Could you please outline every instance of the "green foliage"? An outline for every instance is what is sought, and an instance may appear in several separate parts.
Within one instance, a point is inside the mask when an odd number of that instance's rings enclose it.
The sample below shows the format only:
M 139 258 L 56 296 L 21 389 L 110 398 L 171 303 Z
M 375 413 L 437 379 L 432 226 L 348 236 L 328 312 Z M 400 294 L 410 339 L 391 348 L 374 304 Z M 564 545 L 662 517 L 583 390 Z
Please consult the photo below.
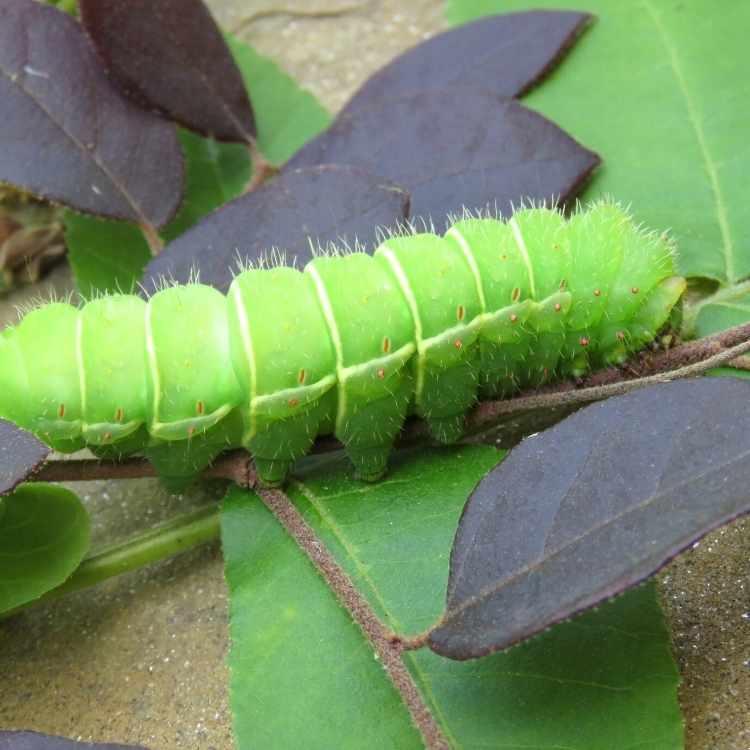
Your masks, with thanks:
M 89 548 L 89 518 L 78 497 L 62 487 L 28 482 L 3 499 L 0 508 L 0 613 L 5 612 L 35 599 L 64 582 L 78 566 Z
M 406 711 L 364 637 L 293 542 L 253 494 L 232 489 L 225 502 L 222 517 L 222 534 L 231 599 L 231 697 L 238 748 L 284 748 L 304 742 L 307 748 L 419 748 L 421 744 Z M 506 653 L 470 662 L 449 661 L 424 650 L 405 655 L 407 664 L 447 737 L 460 747 L 573 747 L 583 750 L 619 750 L 641 744 L 665 750 L 680 749 L 682 729 L 676 699 L 677 674 L 670 655 L 668 639 L 652 587 L 642 588 Z M 461 510 L 472 487 L 503 455 L 484 445 L 399 455 L 388 477 L 376 486 L 357 483 L 341 465 L 327 466 L 292 485 L 290 493 L 295 504 L 389 628 L 400 634 L 415 634 L 435 623 L 443 608 L 451 543 Z
M 670 228 L 680 250 L 680 270 L 684 275 L 709 277 L 730 284 L 750 275 L 750 213 L 746 209 L 746 176 L 750 163 L 745 123 L 734 114 L 750 94 L 750 58 L 746 53 L 746 30 L 750 24 L 750 4 L 735 1 L 722 4 L 720 13 L 712 0 L 693 0 L 687 3 L 652 0 L 637 5 L 619 0 L 578 0 L 563 5 L 592 12 L 598 19 L 570 54 L 563 68 L 523 100 L 525 104 L 540 111 L 603 157 L 604 163 L 585 196 L 617 195 L 646 225 Z M 544 8 L 560 8 L 558 0 L 448 0 L 448 16 L 453 23 L 469 21 L 481 15 Z
M 238 196 L 250 178 L 251 166 L 249 155 L 245 146 L 234 143 L 220 143 L 211 139 L 201 137 L 181 128 L 179 134 L 186 165 L 186 189 L 180 209 L 176 217 L 162 232 L 163 239 L 168 242 L 179 236 L 209 212 Z
M 128 223 L 112 221 L 81 214 L 68 210 L 64 217 L 68 257 L 79 292 L 86 298 L 91 298 L 102 292 L 132 292 L 151 256 L 148 245 L 138 228 Z
M 258 130 L 258 148 L 272 164 L 281 165 L 286 161 L 305 143 L 326 128 L 332 120 L 331 116 L 309 92 L 303 89 L 271 60 L 259 54 L 249 45 L 229 36 L 228 43 L 242 74 L 253 102 Z
M 472 748 L 500 747 L 545 750 L 572 748 L 579 750 L 631 750 L 635 747 L 657 750 L 683 750 L 683 726 L 676 695 L 679 678 L 654 586 L 650 584 L 631 591 L 606 604 L 504 652 L 473 661 L 453 662 L 426 651 L 416 652 L 411 667 L 425 693 L 459 747 Z
M 738 289 L 736 293 L 731 293 L 735 290 L 728 289 L 729 293 L 725 295 L 719 295 L 715 298 L 710 298 L 698 309 L 693 332 L 696 336 L 705 336 L 735 326 L 743 324 L 750 321 L 750 294 L 743 293 Z

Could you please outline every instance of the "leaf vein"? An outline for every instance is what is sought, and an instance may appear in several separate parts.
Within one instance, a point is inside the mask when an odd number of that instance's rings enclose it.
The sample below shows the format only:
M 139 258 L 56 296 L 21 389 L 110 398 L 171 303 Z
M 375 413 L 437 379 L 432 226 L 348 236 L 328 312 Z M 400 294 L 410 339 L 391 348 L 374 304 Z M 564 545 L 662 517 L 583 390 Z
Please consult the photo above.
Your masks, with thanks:
M 651 1 L 643 0 L 643 5 L 655 27 L 668 56 L 670 65 L 685 103 L 689 121 L 691 125 L 703 159 L 711 190 L 714 196 L 716 215 L 722 239 L 725 264 L 725 273 L 729 283 L 737 282 L 733 243 L 726 205 L 718 173 L 718 164 L 711 155 L 699 112 L 681 66 L 677 51 Z

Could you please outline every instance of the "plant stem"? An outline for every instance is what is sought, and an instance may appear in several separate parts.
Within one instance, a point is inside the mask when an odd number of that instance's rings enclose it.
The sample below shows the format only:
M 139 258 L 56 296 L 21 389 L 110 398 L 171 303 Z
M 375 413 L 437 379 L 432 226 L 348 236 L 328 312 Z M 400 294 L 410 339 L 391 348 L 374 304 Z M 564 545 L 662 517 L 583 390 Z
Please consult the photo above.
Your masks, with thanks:
M 365 0 L 365 2 L 353 4 L 337 8 L 327 9 L 323 8 L 307 10 L 302 8 L 275 8 L 261 9 L 241 18 L 229 31 L 234 35 L 239 35 L 247 30 L 249 26 L 260 20 L 285 16 L 294 19 L 302 18 L 317 19 L 324 19 L 337 18 L 362 11 L 372 4 L 372 0 Z
M 7 617 L 31 605 L 52 600 L 72 592 L 94 585 L 107 579 L 169 557 L 218 538 L 219 534 L 219 509 L 217 503 L 178 517 L 129 540 L 108 546 L 85 559 L 71 576 L 61 585 L 49 591 L 38 599 L 1 614 L 0 619 Z
M 147 459 L 140 457 L 131 457 L 121 461 L 105 461 L 97 459 L 68 459 L 48 461 L 31 477 L 34 481 L 45 482 L 71 482 L 110 479 L 125 479 L 155 477 L 159 475 Z M 249 454 L 241 449 L 223 454 L 201 474 L 202 479 L 227 479 L 242 487 L 250 487 L 253 483 L 252 460 Z
M 138 225 L 149 247 L 152 256 L 155 257 L 160 253 L 164 246 L 164 242 L 154 226 L 145 222 Z
M 449 745 L 431 711 L 425 703 L 417 686 L 402 659 L 403 645 L 402 639 L 387 628 L 377 616 L 364 596 L 355 586 L 351 579 L 315 532 L 308 524 L 285 493 L 279 490 L 257 488 L 256 492 L 267 507 L 310 560 L 340 602 L 346 609 L 370 642 L 392 683 L 400 694 L 428 750 L 449 750 Z
M 624 379 L 611 382 L 605 382 L 578 389 L 571 388 L 545 393 L 536 394 L 505 400 L 485 402 L 480 404 L 471 414 L 468 419 L 468 431 L 478 430 L 496 423 L 500 416 L 524 411 L 541 410 L 570 405 L 581 405 L 627 393 L 639 388 L 703 374 L 709 370 L 726 364 L 750 351 L 750 339 L 725 349 L 722 349 L 699 360 L 677 368 L 630 380 Z
M 500 424 L 505 420 L 534 412 L 546 414 L 557 408 L 573 409 L 588 403 L 635 390 L 639 388 L 680 378 L 697 376 L 712 368 L 728 364 L 750 351 L 750 324 L 744 324 L 699 340 L 692 341 L 669 350 L 644 354 L 628 363 L 624 368 L 610 368 L 596 372 L 579 381 L 565 381 L 537 391 L 507 399 L 480 402 L 466 418 L 466 434 L 468 438 Z M 143 458 L 130 458 L 120 462 L 106 462 L 98 460 L 67 460 L 46 462 L 33 476 L 34 481 L 84 481 L 93 479 L 150 477 L 157 475 L 152 466 Z M 251 457 L 244 450 L 223 454 L 202 474 L 202 478 L 225 478 L 243 487 L 251 487 L 254 482 Z M 405 447 L 429 440 L 425 423 L 410 419 L 404 427 L 397 443 L 398 447 Z M 331 436 L 324 436 L 315 441 L 312 453 L 320 454 L 342 449 L 342 445 Z M 503 447 L 509 447 L 518 442 L 513 433 Z
M 750 356 L 746 355 L 742 355 L 730 360 L 726 365 L 738 370 L 746 371 L 750 371 Z
M 276 174 L 279 170 L 267 160 L 259 150 L 257 146 L 257 142 L 253 139 L 248 142 L 248 149 L 250 154 L 252 169 L 252 173 L 250 178 L 243 191 L 243 194 L 253 191 L 263 184 L 266 180 Z

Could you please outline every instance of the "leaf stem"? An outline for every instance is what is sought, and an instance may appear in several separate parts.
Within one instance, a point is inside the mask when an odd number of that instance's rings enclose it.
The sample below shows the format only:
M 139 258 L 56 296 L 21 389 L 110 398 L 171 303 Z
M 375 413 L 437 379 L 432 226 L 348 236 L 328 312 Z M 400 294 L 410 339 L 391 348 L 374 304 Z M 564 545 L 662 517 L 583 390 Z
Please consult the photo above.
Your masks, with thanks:
M 582 405 L 647 386 L 680 378 L 697 376 L 713 368 L 730 363 L 750 351 L 750 324 L 745 324 L 664 351 L 644 353 L 621 368 L 610 368 L 596 372 L 579 381 L 567 381 L 509 399 L 480 402 L 468 416 L 466 422 L 467 440 L 489 429 L 534 413 L 547 417 L 556 409 L 572 410 Z M 145 458 L 131 458 L 120 462 L 109 462 L 97 460 L 67 460 L 46 462 L 33 476 L 34 481 L 82 481 L 107 478 L 131 478 L 155 476 L 156 472 Z M 225 478 L 243 487 L 253 486 L 252 460 L 244 450 L 223 454 L 202 474 L 202 478 Z M 410 446 L 429 440 L 424 422 L 411 419 L 405 426 L 397 443 L 398 447 Z M 324 436 L 315 441 L 312 453 L 321 454 L 343 449 L 342 445 L 331 436 Z M 510 429 L 503 447 L 510 447 L 529 431 L 522 426 Z M 744 370 L 748 363 L 740 360 L 739 367 Z M 550 424 L 535 426 L 533 431 Z
M 105 547 L 85 559 L 71 576 L 61 585 L 49 591 L 38 599 L 0 614 L 1 620 L 31 605 L 52 600 L 72 592 L 91 586 L 118 575 L 164 559 L 210 541 L 219 539 L 219 513 L 218 504 L 213 504 L 176 518 L 128 540 Z
M 164 246 L 163 240 L 153 225 L 144 222 L 138 225 L 149 247 L 152 256 L 155 257 L 160 253 Z
M 470 415 L 468 421 L 468 431 L 476 431 L 498 422 L 501 416 L 520 413 L 524 411 L 537 411 L 572 405 L 580 405 L 627 393 L 642 387 L 703 374 L 711 369 L 727 364 L 750 351 L 750 338 L 725 349 L 718 341 L 715 347 L 706 344 L 701 350 L 701 358 L 695 362 L 688 362 L 679 367 L 636 378 L 597 383 L 596 377 L 592 375 L 590 386 L 582 388 L 570 387 L 546 393 L 534 394 L 511 399 L 481 403 Z M 750 336 L 750 325 L 742 326 L 747 329 Z
M 132 457 L 118 462 L 95 459 L 67 459 L 50 461 L 43 465 L 32 477 L 33 481 L 46 482 L 71 482 L 110 479 L 122 479 L 152 477 L 158 476 L 157 472 L 147 459 L 140 457 Z M 204 479 L 227 479 L 240 486 L 247 487 L 251 482 L 252 460 L 247 452 L 241 450 L 225 453 L 200 475 Z
M 256 189 L 272 176 L 278 173 L 279 169 L 270 163 L 260 151 L 257 146 L 257 141 L 253 139 L 247 143 L 250 155 L 252 167 L 252 173 L 250 178 L 243 191 L 243 195 Z

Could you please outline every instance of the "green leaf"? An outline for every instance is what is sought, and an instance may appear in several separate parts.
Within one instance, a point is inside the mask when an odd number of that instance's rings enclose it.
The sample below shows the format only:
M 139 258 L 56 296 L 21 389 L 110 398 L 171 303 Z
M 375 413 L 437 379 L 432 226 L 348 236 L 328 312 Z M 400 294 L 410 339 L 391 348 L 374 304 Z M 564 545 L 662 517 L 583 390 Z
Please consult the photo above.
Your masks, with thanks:
M 365 639 L 304 556 L 254 495 L 236 489 L 229 493 L 222 513 L 222 533 L 231 605 L 231 696 L 238 750 L 255 747 L 358 748 L 419 748 L 423 746 L 400 700 Z M 669 750 L 682 748 L 682 727 L 676 699 L 677 674 L 653 586 L 639 588 L 600 608 L 504 653 L 469 662 L 450 661 L 425 650 L 406 654 L 406 662 L 450 742 L 458 747 L 611 750 L 638 747 Z M 291 484 L 290 494 L 295 504 L 337 558 L 386 624 L 398 634 L 415 634 L 433 625 L 443 609 L 451 544 L 462 508 L 473 486 L 502 456 L 487 446 L 464 447 L 398 455 L 386 480 L 366 486 L 351 479 L 349 470 L 338 463 Z
M 3 498 L 4 513 L 0 513 L 0 612 L 4 612 L 31 601 L 64 582 L 78 566 L 89 548 L 89 517 L 77 496 L 62 487 L 31 482 L 22 486 Z
M 64 214 L 65 234 L 69 260 L 78 290 L 84 298 L 89 299 L 103 292 L 118 292 L 131 293 L 151 255 L 149 248 L 139 229 L 131 224 L 106 220 L 68 211 Z
M 330 113 L 319 103 L 311 93 L 303 89 L 271 60 L 259 54 L 249 45 L 229 36 L 227 41 L 243 76 L 253 104 L 258 132 L 258 148 L 273 165 L 281 165 L 305 143 L 326 128 L 332 120 Z
M 701 295 L 701 286 L 694 289 L 683 309 L 683 335 L 702 337 L 731 327 L 744 324 L 750 321 L 750 282 L 745 281 L 738 284 L 721 287 L 712 293 Z
M 700 337 L 707 336 L 734 326 L 750 323 L 750 293 L 744 290 L 748 285 L 746 282 L 735 287 L 726 287 L 694 307 L 692 313 L 695 318 L 690 330 L 696 336 Z M 731 367 L 721 367 L 709 371 L 709 375 L 723 375 L 737 378 L 750 379 L 750 372 Z
M 309 92 L 302 89 L 272 61 L 258 54 L 247 45 L 234 39 L 228 39 L 251 95 L 258 125 L 258 148 L 272 164 L 281 164 L 305 142 L 317 134 L 329 124 L 331 117 Z M 139 229 L 131 224 L 103 220 L 67 211 L 65 219 L 66 233 L 70 261 L 79 291 L 88 299 L 97 292 L 132 291 L 151 257 L 150 250 Z M 240 144 L 220 143 L 180 129 L 179 134 L 186 162 L 187 178 L 186 190 L 179 213 L 161 233 L 166 242 L 173 240 L 215 209 L 241 194 L 251 175 L 249 152 Z
M 695 323 L 694 333 L 700 337 L 732 327 L 746 323 L 750 320 L 750 295 L 746 294 L 734 299 L 712 302 L 702 307 L 698 313 Z
M 166 242 L 171 241 L 189 228 L 211 211 L 241 194 L 251 175 L 251 167 L 249 154 L 245 145 L 233 143 L 221 143 L 181 129 L 179 133 L 184 156 L 186 161 L 187 179 L 186 191 L 179 211 L 174 220 L 164 229 L 162 236 Z
M 566 7 L 594 13 L 598 18 L 553 76 L 523 100 L 601 155 L 605 161 L 587 193 L 588 198 L 609 194 L 632 207 L 633 213 L 648 226 L 670 230 L 679 244 L 681 272 L 689 276 L 705 276 L 730 284 L 750 275 L 750 212 L 746 211 L 747 197 L 746 182 L 750 165 L 746 121 L 741 115 L 750 95 L 750 58 L 746 50 L 750 13 L 750 3 L 723 2 L 719 13 L 713 0 L 646 0 L 639 4 L 614 0 L 502 0 L 448 0 L 449 19 L 456 24 L 487 14 L 533 9 Z

